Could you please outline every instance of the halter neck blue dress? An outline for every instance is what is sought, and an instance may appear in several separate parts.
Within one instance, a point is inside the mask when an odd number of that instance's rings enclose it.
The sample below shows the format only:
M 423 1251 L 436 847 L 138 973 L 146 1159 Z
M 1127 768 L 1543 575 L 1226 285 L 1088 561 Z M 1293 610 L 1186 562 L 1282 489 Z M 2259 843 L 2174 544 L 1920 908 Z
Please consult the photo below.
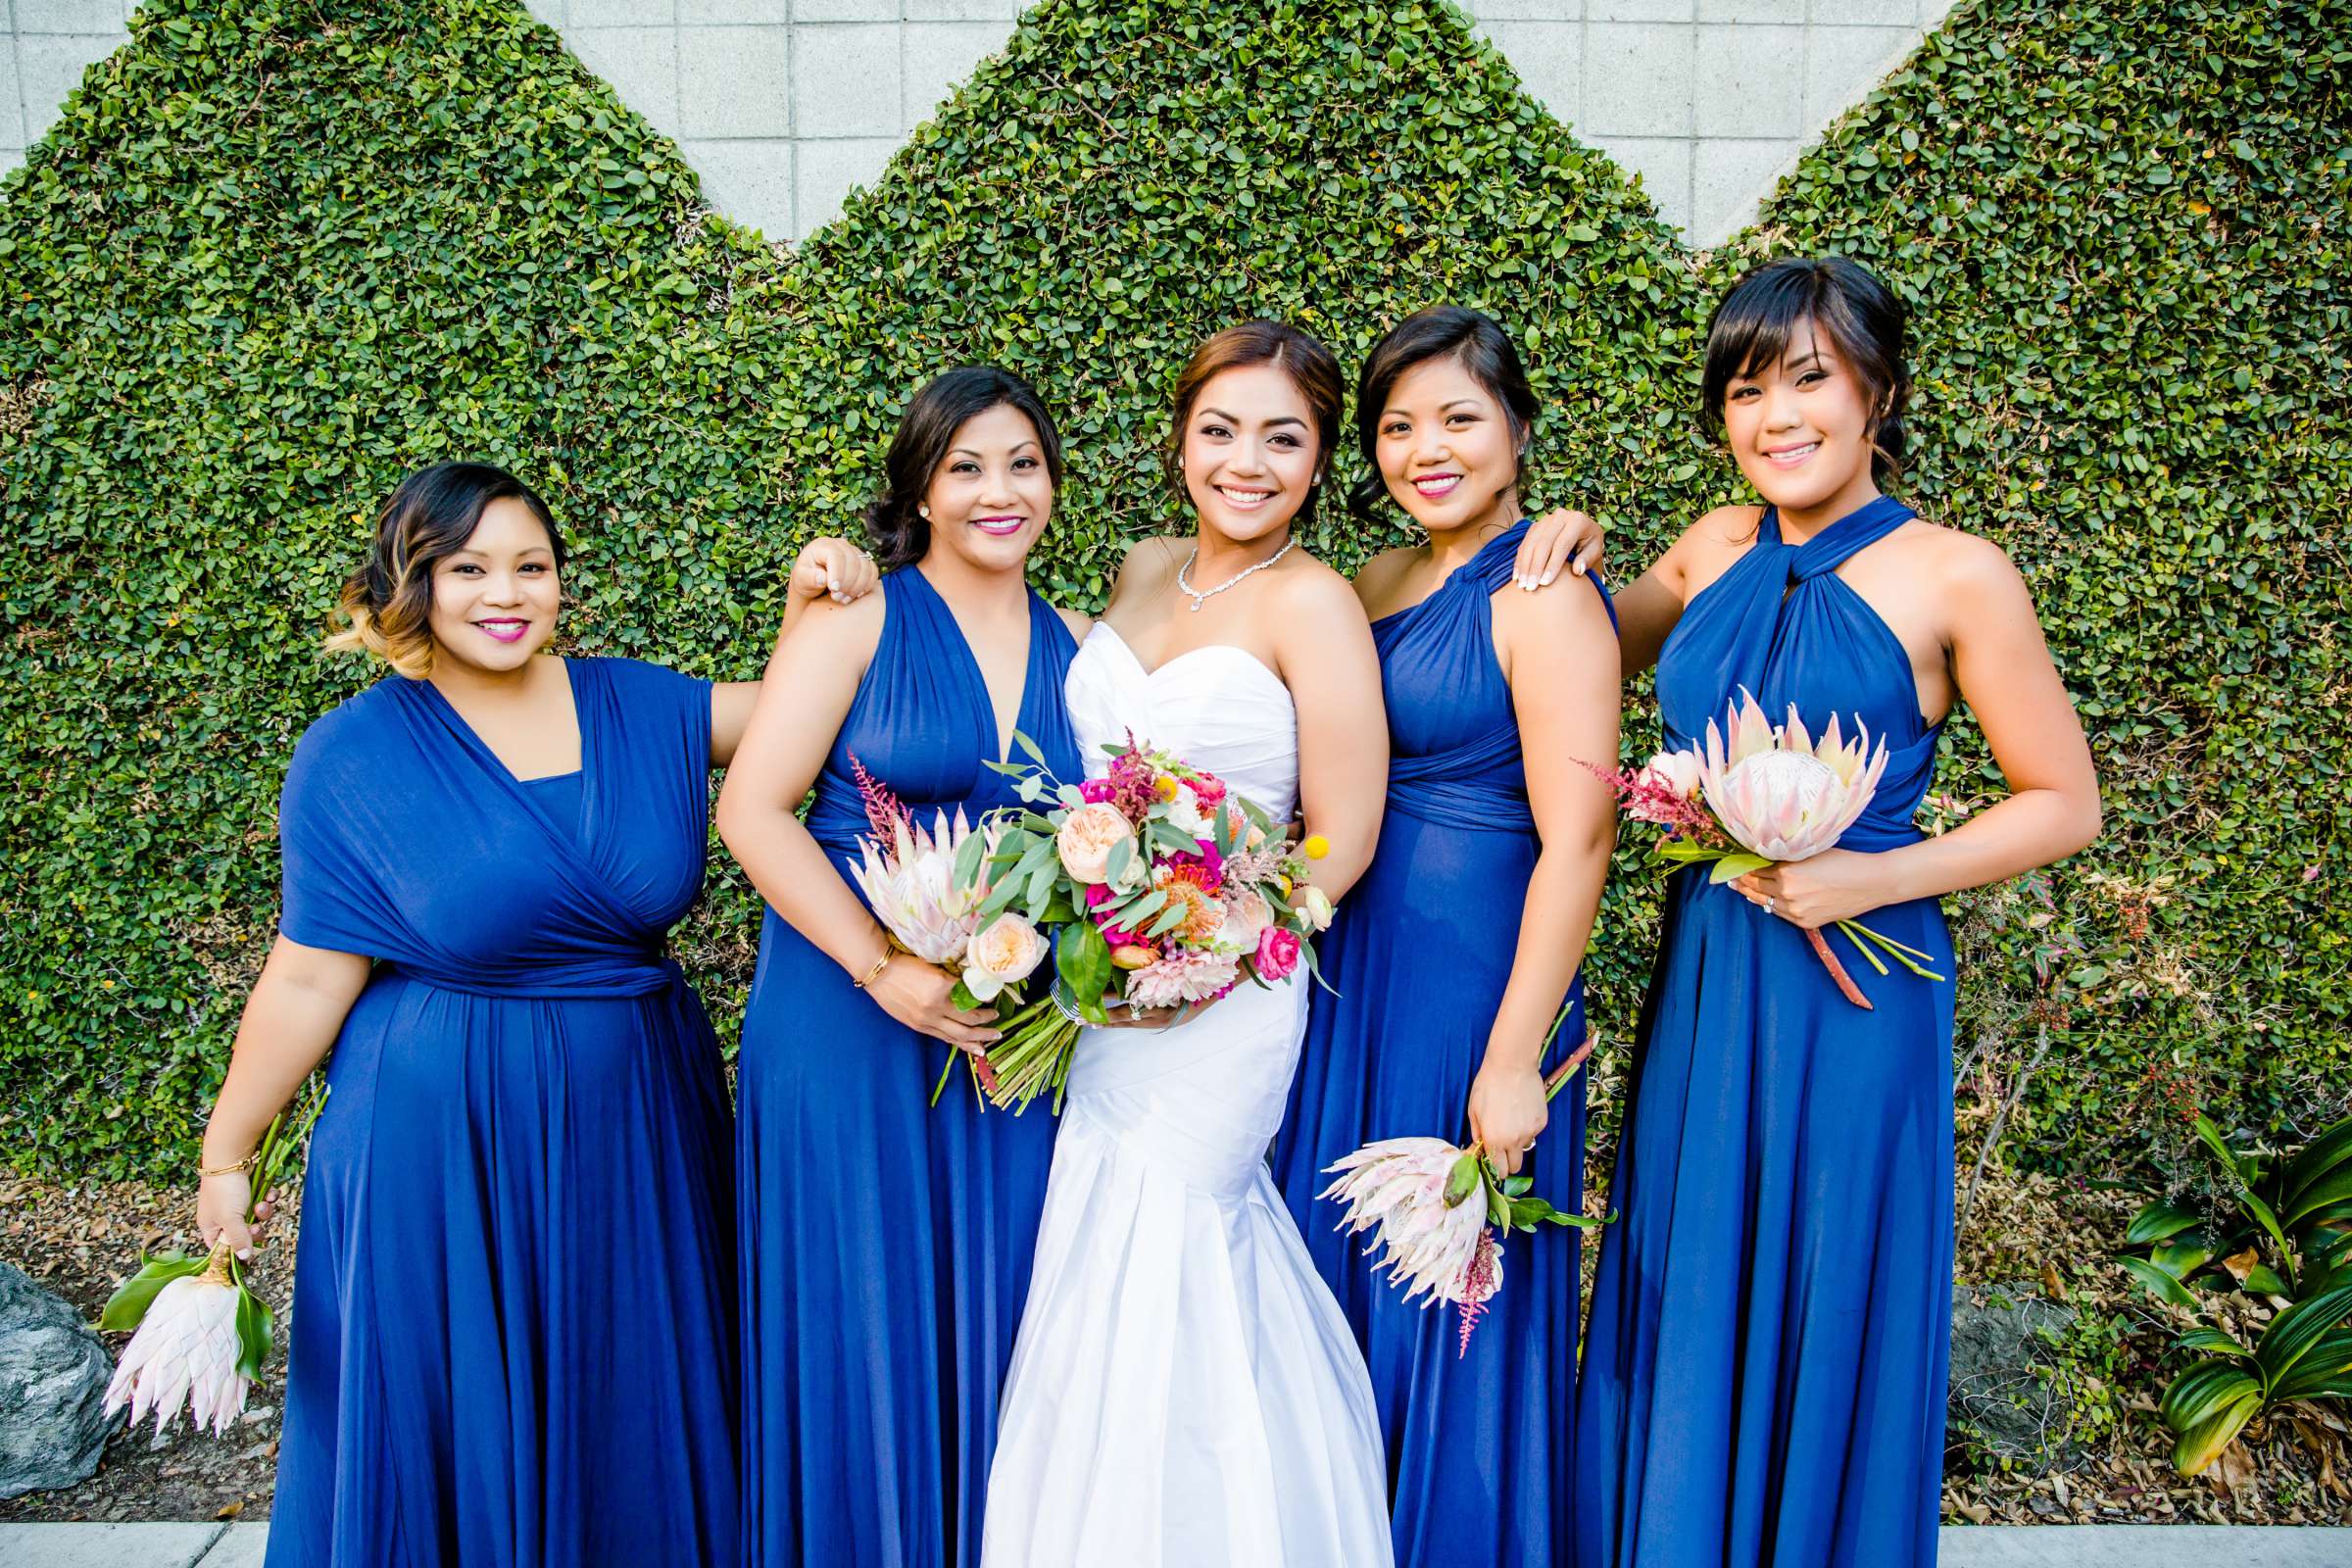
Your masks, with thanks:
M 1422 602 L 1373 622 L 1393 748 L 1388 806 L 1374 858 L 1318 945 L 1323 975 L 1336 993 L 1315 992 L 1289 1115 L 1274 1147 L 1275 1175 L 1317 1262 L 1364 1346 L 1387 1446 L 1396 1561 L 1421 1568 L 1493 1568 L 1565 1560 L 1568 1544 L 1579 1279 L 1579 1233 L 1566 1227 L 1513 1237 L 1504 1250 L 1503 1285 L 1461 1354 L 1455 1311 L 1407 1302 L 1364 1255 L 1363 1239 L 1339 1232 L 1340 1206 L 1316 1196 L 1333 1180 L 1323 1169 L 1370 1140 L 1405 1136 L 1463 1139 L 1466 1100 L 1511 971 L 1527 886 L 1540 852 L 1509 686 L 1493 650 L 1492 596 L 1510 580 L 1525 521 L 1492 540 Z M 1585 1097 L 1581 1073 L 1552 1102 L 1550 1123 L 1526 1168 L 1539 1194 L 1568 1211 L 1581 1207 Z M 1586 1035 L 1581 979 L 1572 985 L 1552 1058 L 1567 1055 Z
M 664 934 L 700 895 L 708 850 L 710 685 L 623 658 L 567 660 L 583 766 L 552 780 L 517 781 L 430 682 L 389 677 L 312 724 L 297 748 L 282 790 L 283 934 L 293 942 L 377 960 L 328 1058 L 329 1097 L 309 1151 L 296 1273 L 284 1431 L 268 1551 L 270 1563 L 309 1568 L 461 1563 L 497 1568 L 735 1561 L 738 1543 L 733 1201 L 729 1115 L 719 1050 L 697 998 L 664 951 Z M 660 1506 L 616 1506 L 616 1477 Z
M 1687 869 L 1668 882 L 1665 936 L 1645 1003 L 1611 1202 L 1623 1215 L 1603 1236 L 1579 1396 L 1577 1523 L 1582 1568 L 1673 1568 L 1725 1562 L 1794 1568 L 1896 1568 L 1935 1561 L 1943 1440 L 1951 1269 L 1953 950 L 1936 900 L 1881 907 L 1864 917 L 1876 930 L 1932 955 L 1942 984 L 1894 966 L 1883 977 L 1829 933 L 1875 1011 L 1846 1002 L 1797 928 Z M 1931 780 L 1939 730 L 1923 719 L 1908 655 L 1891 630 L 1836 570 L 1914 515 L 1884 497 L 1792 546 L 1767 509 L 1748 553 L 1691 600 L 1661 653 L 1656 685 L 1667 746 L 1689 747 L 1746 688 L 1777 723 L 1792 702 L 1815 736 L 1835 712 L 1849 735 L 1858 717 L 1890 752 L 1875 800 L 1840 847 L 1878 853 L 1920 840 L 1911 819 Z
M 941 1568 L 977 1563 L 1000 1393 L 1020 1319 L 1054 1147 L 1053 1118 L 983 1108 L 961 1065 L 935 1108 L 927 1102 L 951 1048 L 899 1024 L 771 908 L 766 914 L 739 1061 L 738 1189 L 742 1220 L 746 1561 L 752 1564 Z M 922 819 L 1018 805 L 1013 780 L 984 765 L 1000 755 L 996 719 L 981 670 L 950 610 L 917 566 L 885 575 L 882 635 L 817 783 L 806 825 L 845 874 L 868 829 L 852 757 Z M 1084 777 L 1061 688 L 1075 646 L 1059 616 L 1032 593 L 1028 666 L 1017 723 L 1062 780 Z

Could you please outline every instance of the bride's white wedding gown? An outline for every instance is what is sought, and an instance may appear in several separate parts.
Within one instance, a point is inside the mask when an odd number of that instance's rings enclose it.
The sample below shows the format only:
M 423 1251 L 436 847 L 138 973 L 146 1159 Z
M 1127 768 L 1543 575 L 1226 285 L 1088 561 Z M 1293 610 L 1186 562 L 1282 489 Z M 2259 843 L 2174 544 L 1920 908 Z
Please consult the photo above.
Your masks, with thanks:
M 1302 975 L 1266 991 L 1246 983 L 1190 1023 L 1163 1032 L 1089 1030 L 1079 1041 L 1056 1143 L 1031 1286 L 1005 1391 L 985 1513 L 985 1568 L 1374 1568 L 1392 1562 L 1381 1442 L 1367 1371 L 1346 1320 L 1316 1271 L 1263 1161 L 1297 1068 L 1310 982 Z M 1298 782 L 1296 709 L 1285 685 L 1242 649 L 1212 644 L 1148 671 L 1114 630 L 1099 623 L 1069 665 L 1065 690 L 1082 754 L 1099 773 L 1105 745 L 1134 738 L 1215 773 L 1281 821 L 1293 811 Z

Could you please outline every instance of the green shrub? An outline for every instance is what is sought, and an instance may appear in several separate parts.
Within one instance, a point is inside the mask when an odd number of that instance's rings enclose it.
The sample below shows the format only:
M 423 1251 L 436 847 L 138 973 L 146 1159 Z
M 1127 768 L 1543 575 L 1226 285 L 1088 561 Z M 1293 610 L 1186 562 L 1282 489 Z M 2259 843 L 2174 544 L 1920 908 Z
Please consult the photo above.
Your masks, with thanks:
M 2020 1120 L 2049 1158 L 2104 1155 L 2152 1071 L 2246 1123 L 2292 1123 L 2352 1087 L 2340 887 L 2347 741 L 2322 717 L 2345 686 L 2337 525 L 2352 480 L 2345 404 L 2345 50 L 2320 5 L 1971 5 L 1805 160 L 1749 236 L 1705 258 L 1686 255 L 1611 164 L 1548 119 L 1445 6 L 1049 0 L 835 225 L 787 255 L 705 213 L 682 162 L 515 7 L 484 0 L 154 0 L 0 195 L 0 752 L 15 787 L 1 809 L 0 1132 L 23 1161 L 115 1172 L 183 1161 L 274 914 L 273 793 L 295 734 L 372 672 L 318 655 L 315 637 L 376 497 L 408 466 L 459 452 L 516 466 L 541 484 L 580 549 L 567 630 L 578 645 L 732 676 L 758 668 L 794 543 L 850 524 L 903 398 L 948 363 L 995 359 L 1037 379 L 1062 417 L 1075 472 L 1038 575 L 1065 603 L 1100 604 L 1118 539 L 1176 519 L 1153 464 L 1167 380 L 1193 340 L 1246 314 L 1289 316 L 1353 358 L 1401 313 L 1444 299 L 1485 306 L 1515 331 L 1549 406 L 1533 457 L 1535 501 L 1586 500 L 1611 518 L 1618 564 L 1640 565 L 1684 520 L 1740 488 L 1693 417 L 1698 327 L 1719 288 L 1759 255 L 1836 247 L 1875 265 L 1919 307 L 1921 404 L 1912 492 L 1926 513 L 1999 538 L 2031 576 L 2110 781 L 2108 839 L 2053 877 L 1961 903 L 1976 966 L 1961 981 L 1972 1036 L 2060 1038 Z M 1605 1033 L 1626 1039 L 1655 930 L 1654 892 L 1631 876 L 1611 895 L 1592 967 Z M 683 937 L 722 1029 L 743 998 L 755 906 L 730 874 Z M 1956 723 L 1943 786 L 1965 800 L 1995 787 L 1973 730 Z M 1315 545 L 1344 565 L 1401 536 L 1331 523 Z

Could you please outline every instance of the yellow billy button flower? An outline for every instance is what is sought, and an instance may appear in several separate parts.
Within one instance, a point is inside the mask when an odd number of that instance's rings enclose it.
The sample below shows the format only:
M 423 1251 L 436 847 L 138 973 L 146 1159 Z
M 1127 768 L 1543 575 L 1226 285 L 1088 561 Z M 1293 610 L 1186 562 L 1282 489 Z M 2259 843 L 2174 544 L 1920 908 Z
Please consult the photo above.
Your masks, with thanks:
M 1160 800 L 1172 802 L 1177 798 L 1180 786 L 1174 778 L 1162 774 L 1156 781 L 1154 790 Z
M 1309 860 L 1319 860 L 1328 855 L 1330 848 L 1328 839 L 1320 834 L 1311 834 L 1300 844 L 1300 851 Z

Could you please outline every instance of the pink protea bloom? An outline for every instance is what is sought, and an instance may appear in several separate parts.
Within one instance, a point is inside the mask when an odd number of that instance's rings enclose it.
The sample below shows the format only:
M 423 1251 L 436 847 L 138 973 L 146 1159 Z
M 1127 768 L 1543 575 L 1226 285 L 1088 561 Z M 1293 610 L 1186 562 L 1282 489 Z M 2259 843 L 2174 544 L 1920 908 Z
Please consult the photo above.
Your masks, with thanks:
M 1835 714 L 1817 744 L 1791 704 L 1785 726 L 1773 728 L 1752 696 L 1742 689 L 1741 702 L 1729 711 L 1729 743 L 1711 719 L 1708 723 L 1699 781 L 1704 798 L 1731 837 L 1750 852 L 1776 861 L 1799 861 L 1832 848 L 1867 808 L 1888 760 L 1883 740 L 1872 754 L 1867 727 L 1858 725 L 1858 738 L 1844 742 Z
M 1239 958 L 1201 950 L 1173 948 L 1149 965 L 1129 974 L 1124 996 L 1131 1006 L 1145 1009 L 1175 1006 L 1213 1000 L 1229 992 L 1239 978 Z
M 205 1273 L 173 1279 L 160 1290 L 122 1351 L 106 1396 L 105 1408 L 110 1415 L 128 1404 L 133 1425 L 152 1411 L 158 1436 L 185 1401 L 196 1429 L 221 1435 L 243 1409 L 251 1380 L 238 1369 L 243 1355 L 235 1322 L 243 1291 L 228 1276 L 226 1250 L 218 1248 Z
M 1373 1230 L 1372 1248 L 1382 1250 L 1375 1266 L 1388 1266 L 1390 1283 L 1406 1285 L 1406 1300 L 1460 1302 L 1485 1229 L 1487 1214 L 1481 1184 L 1473 1180 L 1465 1193 L 1448 1194 L 1466 1151 L 1434 1137 L 1406 1137 L 1370 1143 L 1325 1170 L 1340 1177 L 1320 1196 L 1339 1200 L 1347 1209 L 1340 1224 L 1351 1233 Z M 1500 1285 L 1498 1262 L 1494 1284 Z

